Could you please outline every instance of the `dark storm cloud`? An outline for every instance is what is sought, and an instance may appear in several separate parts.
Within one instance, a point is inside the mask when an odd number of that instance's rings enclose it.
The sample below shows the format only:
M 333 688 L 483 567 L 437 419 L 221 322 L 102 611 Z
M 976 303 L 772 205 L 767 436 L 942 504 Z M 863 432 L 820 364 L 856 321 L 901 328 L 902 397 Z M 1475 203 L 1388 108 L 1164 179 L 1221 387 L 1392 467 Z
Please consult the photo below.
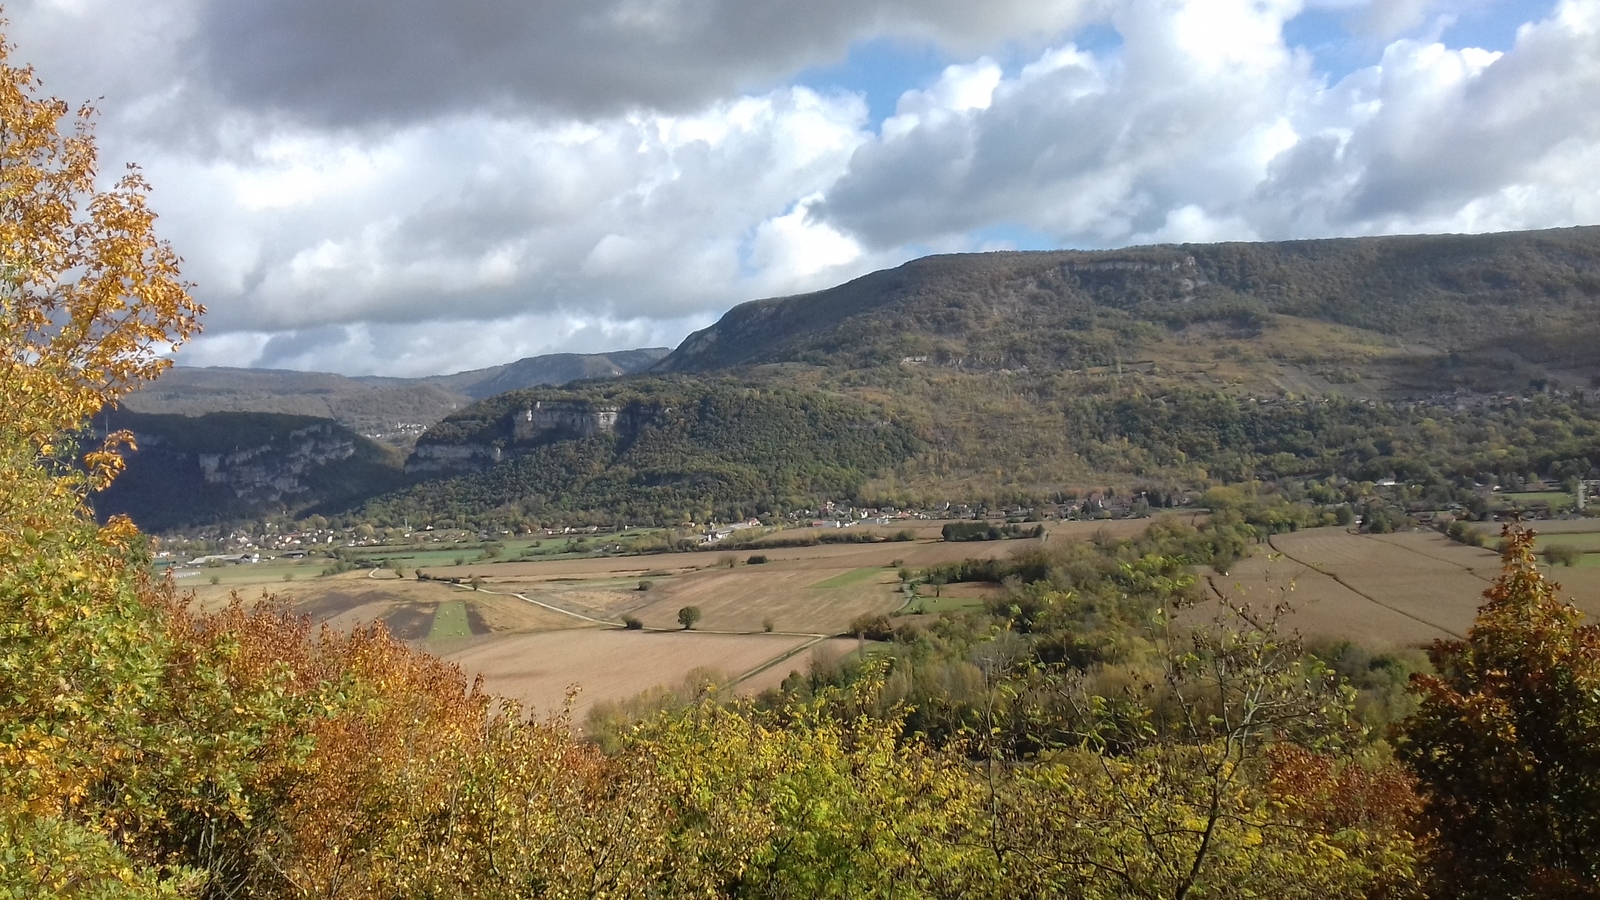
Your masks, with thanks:
M 641 108 L 683 110 L 743 88 L 775 81 L 808 64 L 840 59 L 853 40 L 881 33 L 937 39 L 956 45 L 1024 36 L 1047 37 L 1074 23 L 1084 0 L 765 0 L 224 0 L 204 4 L 195 38 L 212 82 L 237 104 L 283 110 L 318 121 L 346 124 L 375 120 L 406 120 L 465 107 L 534 107 L 588 116 Z

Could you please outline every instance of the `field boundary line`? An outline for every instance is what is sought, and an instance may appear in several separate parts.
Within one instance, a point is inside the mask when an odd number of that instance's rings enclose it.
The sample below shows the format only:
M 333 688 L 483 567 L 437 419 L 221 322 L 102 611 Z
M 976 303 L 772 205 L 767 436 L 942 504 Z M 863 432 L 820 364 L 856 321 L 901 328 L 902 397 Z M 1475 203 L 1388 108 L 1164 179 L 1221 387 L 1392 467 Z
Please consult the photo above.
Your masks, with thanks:
M 824 640 L 828 639 L 828 635 L 816 635 L 810 640 L 777 656 L 746 672 L 735 680 L 733 684 L 736 686 L 790 659 Z
M 1324 569 L 1296 557 L 1280 548 L 1275 544 L 1273 535 L 1268 535 L 1268 546 L 1288 559 L 1330 578 L 1351 591 L 1377 605 L 1464 641 L 1465 636 L 1405 610 L 1383 602 L 1351 585 L 1335 573 Z
M 1481 574 L 1475 569 L 1467 567 L 1448 559 L 1434 555 L 1400 543 L 1379 538 L 1382 543 L 1420 555 L 1426 558 L 1453 566 L 1488 583 L 1492 584 L 1495 579 Z
M 451 586 L 467 591 L 502 596 L 513 596 L 526 602 L 564 615 L 595 624 L 616 627 L 621 627 L 623 623 L 592 618 L 569 610 L 533 599 L 519 593 L 494 591 L 482 588 L 473 588 L 468 585 L 451 584 Z

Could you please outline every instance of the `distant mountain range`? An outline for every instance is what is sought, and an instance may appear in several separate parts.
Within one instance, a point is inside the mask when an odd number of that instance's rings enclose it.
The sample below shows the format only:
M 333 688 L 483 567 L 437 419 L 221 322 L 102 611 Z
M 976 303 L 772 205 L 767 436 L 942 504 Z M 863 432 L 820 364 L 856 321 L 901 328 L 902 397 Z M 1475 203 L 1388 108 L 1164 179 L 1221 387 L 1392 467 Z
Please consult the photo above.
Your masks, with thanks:
M 216 412 L 258 412 L 327 418 L 405 452 L 425 429 L 472 402 L 512 390 L 567 383 L 575 380 L 618 377 L 647 369 L 668 353 L 668 348 L 647 348 L 599 354 L 554 354 L 525 358 L 508 364 L 454 374 L 419 378 L 351 377 L 327 373 L 215 367 L 175 367 L 150 386 L 126 399 L 123 405 L 130 412 L 194 416 Z
M 315 471 L 296 473 L 289 503 L 247 488 L 223 508 L 201 503 L 186 513 L 190 522 L 219 521 L 247 510 L 342 509 L 365 519 L 519 525 L 567 519 L 665 521 L 752 513 L 838 499 L 886 502 L 1018 502 L 1086 485 L 1155 490 L 1264 478 L 1378 478 L 1399 472 L 1444 481 L 1600 470 L 1600 226 L 1517 233 L 1154 246 L 1121 250 L 969 254 L 928 257 L 817 293 L 743 303 L 672 350 L 538 357 L 490 369 L 418 380 L 221 369 L 176 369 L 126 404 L 135 413 L 262 412 L 321 416 L 401 450 L 385 460 L 352 442 L 361 490 L 324 493 Z M 226 429 L 206 426 L 210 453 L 248 465 L 249 447 L 233 447 Z

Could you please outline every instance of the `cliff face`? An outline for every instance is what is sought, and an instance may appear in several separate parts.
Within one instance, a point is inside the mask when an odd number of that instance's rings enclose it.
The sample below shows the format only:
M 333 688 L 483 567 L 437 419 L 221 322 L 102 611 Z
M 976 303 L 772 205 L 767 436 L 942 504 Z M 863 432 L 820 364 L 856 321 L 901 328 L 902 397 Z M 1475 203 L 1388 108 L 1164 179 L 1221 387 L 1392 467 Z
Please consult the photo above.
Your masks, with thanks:
M 286 495 L 305 494 L 312 489 L 305 479 L 309 472 L 328 463 L 348 459 L 355 455 L 355 440 L 336 433 L 333 422 L 294 430 L 281 439 L 224 453 L 198 453 L 193 456 L 206 484 L 225 486 L 239 498 L 262 502 L 277 502 Z M 147 435 L 142 446 L 153 445 L 159 450 L 159 438 Z
M 94 501 L 101 515 L 126 514 L 147 531 L 214 523 L 273 514 L 292 514 L 393 488 L 402 481 L 399 460 L 393 452 L 330 420 L 299 416 L 249 413 L 219 413 L 196 417 L 118 413 L 108 416 L 106 428 L 132 430 L 138 450 L 126 454 L 127 471 Z
M 405 470 L 412 474 L 438 474 L 482 469 L 559 440 L 591 438 L 604 435 L 631 434 L 648 414 L 637 408 L 625 408 L 616 404 L 569 400 L 532 400 L 482 425 L 471 436 L 443 428 L 425 434 L 405 464 Z

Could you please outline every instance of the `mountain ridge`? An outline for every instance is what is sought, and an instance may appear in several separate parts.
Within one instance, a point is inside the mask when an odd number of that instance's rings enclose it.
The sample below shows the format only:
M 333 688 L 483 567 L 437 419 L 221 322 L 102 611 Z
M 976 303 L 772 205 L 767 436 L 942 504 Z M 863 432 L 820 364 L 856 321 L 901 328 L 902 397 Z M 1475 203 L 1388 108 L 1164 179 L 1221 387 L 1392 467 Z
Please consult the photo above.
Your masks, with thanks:
M 405 453 L 423 431 L 456 410 L 504 391 L 590 379 L 616 377 L 645 369 L 667 353 L 667 348 L 643 348 L 597 354 L 558 353 L 525 358 L 503 365 L 445 375 L 410 378 L 379 376 L 347 376 L 331 373 L 224 367 L 174 367 L 153 383 L 123 400 L 127 411 L 155 414 L 199 415 L 215 412 L 256 412 L 329 418 Z
M 1513 352 L 1544 358 L 1582 356 L 1585 367 L 1596 368 L 1596 352 L 1583 353 L 1582 339 L 1600 338 L 1600 225 L 1478 235 L 1417 235 L 1279 242 L 1156 245 L 1101 251 L 1009 251 L 924 257 L 819 292 L 745 302 L 687 338 L 651 371 L 693 373 L 793 362 L 854 368 L 913 360 L 966 368 L 1080 368 L 1125 360 L 1168 332 L 1198 323 L 1224 323 L 1250 330 L 1266 316 L 1292 316 L 1413 343 L 1430 352 Z

